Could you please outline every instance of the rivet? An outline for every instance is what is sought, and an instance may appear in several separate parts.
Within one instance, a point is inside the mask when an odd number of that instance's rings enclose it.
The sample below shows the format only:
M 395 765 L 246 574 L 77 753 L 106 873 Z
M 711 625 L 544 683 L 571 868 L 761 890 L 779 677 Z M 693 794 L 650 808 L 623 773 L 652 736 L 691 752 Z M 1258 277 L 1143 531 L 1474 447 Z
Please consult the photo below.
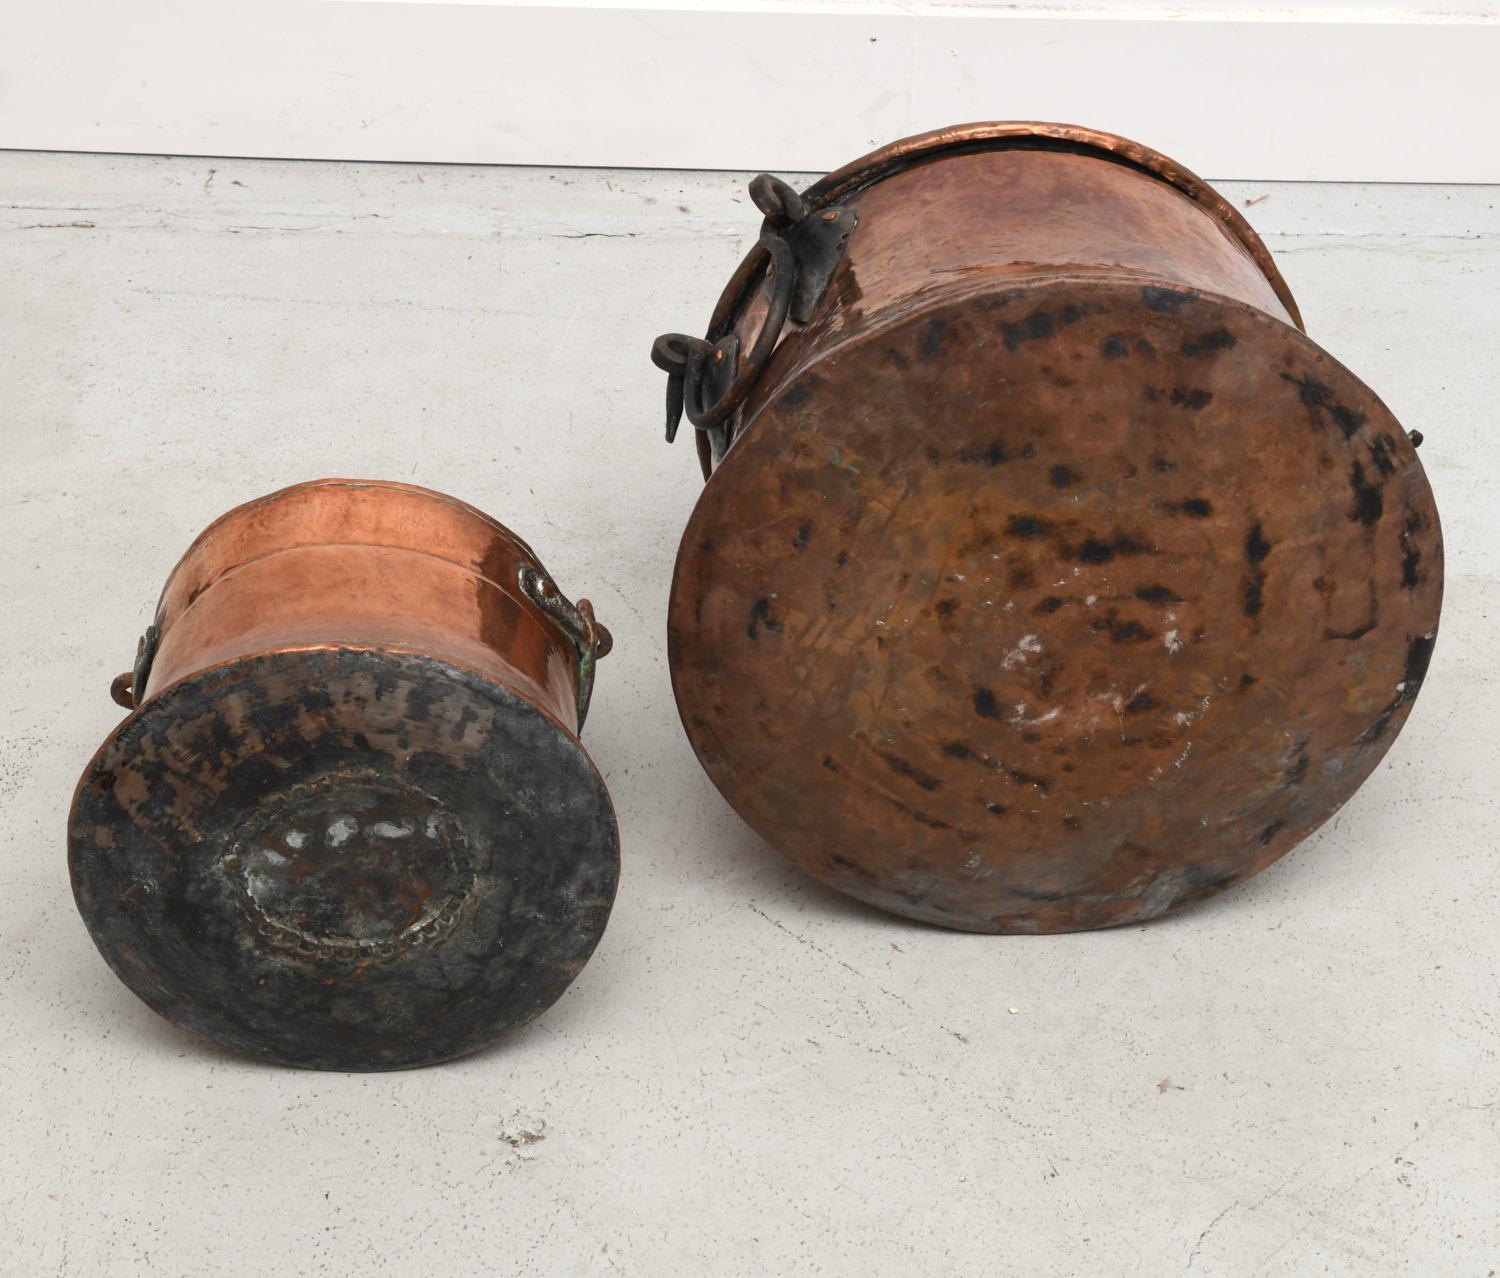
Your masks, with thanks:
M 713 359 L 713 363 L 717 365 L 722 363 L 724 359 L 724 350 L 721 348 L 715 351 Z
M 827 223 L 831 223 L 837 220 L 839 214 L 834 210 L 827 210 L 822 215 L 822 220 Z

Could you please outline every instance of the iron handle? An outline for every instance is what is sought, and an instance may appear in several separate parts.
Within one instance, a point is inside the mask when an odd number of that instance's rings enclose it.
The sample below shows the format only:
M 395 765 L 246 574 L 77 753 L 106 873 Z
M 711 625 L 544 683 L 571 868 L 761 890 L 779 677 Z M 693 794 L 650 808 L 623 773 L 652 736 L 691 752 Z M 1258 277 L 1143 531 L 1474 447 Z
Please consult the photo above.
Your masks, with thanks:
M 606 627 L 596 621 L 591 603 L 586 599 L 579 599 L 576 604 L 569 601 L 545 572 L 531 564 L 523 564 L 518 571 L 518 583 L 524 595 L 541 609 L 563 632 L 573 644 L 579 656 L 578 728 L 581 732 L 591 698 L 596 662 L 612 650 L 612 636 Z
M 110 686 L 110 695 L 117 704 L 127 709 L 133 709 L 141 704 L 160 636 L 160 628 L 154 623 L 149 625 L 138 641 L 136 660 L 132 669 L 115 677 Z
M 836 207 L 818 209 L 783 180 L 763 173 L 749 183 L 751 197 L 764 216 L 758 242 L 735 273 L 718 302 L 704 339 L 673 332 L 658 337 L 652 347 L 652 362 L 668 374 L 666 402 L 666 439 L 673 442 L 683 415 L 700 431 L 711 431 L 724 425 L 742 406 L 780 338 L 788 318 L 805 324 L 822 298 L 857 221 L 852 209 Z M 750 289 L 758 280 L 765 283 L 768 298 L 766 316 L 747 352 L 742 353 L 732 326 Z

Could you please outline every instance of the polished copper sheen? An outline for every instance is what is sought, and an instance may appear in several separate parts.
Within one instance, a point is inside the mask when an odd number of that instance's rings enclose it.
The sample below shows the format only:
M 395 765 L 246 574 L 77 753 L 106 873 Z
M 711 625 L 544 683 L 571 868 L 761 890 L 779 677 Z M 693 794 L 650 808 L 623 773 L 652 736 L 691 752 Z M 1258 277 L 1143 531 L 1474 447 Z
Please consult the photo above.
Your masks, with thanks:
M 669 435 L 685 407 L 711 475 L 680 543 L 669 615 L 670 664 L 682 721 L 708 775 L 745 819 L 802 868 L 850 896 L 911 918 L 979 932 L 1057 932 L 1138 922 L 1203 899 L 1265 868 L 1328 819 L 1370 774 L 1407 718 L 1434 646 L 1443 577 L 1439 520 L 1414 444 L 1371 390 L 1304 335 L 1294 301 L 1264 246 L 1232 207 L 1198 178 L 1146 147 L 1084 128 L 1013 122 L 962 126 L 895 143 L 796 193 L 765 177 L 751 187 L 768 221 L 721 300 L 705 341 L 668 334 L 653 355 L 670 374 Z
M 328 480 L 294 486 L 230 511 L 198 537 L 169 577 L 133 670 L 115 681 L 114 696 L 133 711 L 102 746 L 79 783 L 70 823 L 70 862 L 77 904 L 101 952 L 128 987 L 164 1016 L 228 1047 L 289 1065 L 386 1070 L 427 1063 L 474 1050 L 550 1006 L 590 956 L 608 917 L 618 874 L 618 837 L 606 789 L 578 740 L 597 661 L 611 643 L 585 600 L 569 604 L 523 541 L 477 509 L 433 491 L 398 483 Z

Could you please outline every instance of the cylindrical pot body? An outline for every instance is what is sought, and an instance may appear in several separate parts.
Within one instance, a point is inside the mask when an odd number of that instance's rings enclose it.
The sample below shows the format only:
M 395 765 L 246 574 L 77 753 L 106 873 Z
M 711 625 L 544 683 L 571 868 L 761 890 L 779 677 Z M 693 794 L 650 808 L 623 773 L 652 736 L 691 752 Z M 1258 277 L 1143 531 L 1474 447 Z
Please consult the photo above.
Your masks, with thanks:
M 70 823 L 70 862 L 76 899 L 96 944 L 125 984 L 168 1019 L 225 1046 L 282 1063 L 322 1068 L 389 1069 L 428 1063 L 472 1051 L 549 1007 L 590 956 L 607 920 L 618 874 L 618 835 L 605 786 L 577 739 L 598 659 L 610 644 L 585 601 L 569 604 L 524 542 L 478 509 L 409 484 L 329 480 L 298 485 L 229 511 L 197 538 L 169 577 L 132 671 L 116 680 L 114 695 L 133 712 L 106 740 L 79 783 Z
M 1065 931 L 1136 922 L 1202 899 L 1264 868 L 1313 831 L 1353 793 L 1389 747 L 1418 693 L 1434 643 L 1443 578 L 1439 519 L 1412 441 L 1372 391 L 1304 335 L 1294 301 L 1261 242 L 1232 207 L 1198 178 L 1146 147 L 1071 125 L 989 124 L 958 127 L 893 144 L 796 193 L 764 177 L 751 188 L 768 219 L 700 341 L 669 334 L 654 355 L 670 374 L 669 435 L 684 404 L 710 478 L 681 539 L 669 615 L 670 663 L 682 721 L 709 776 L 749 823 L 802 867 L 846 894 L 910 917 L 981 932 Z

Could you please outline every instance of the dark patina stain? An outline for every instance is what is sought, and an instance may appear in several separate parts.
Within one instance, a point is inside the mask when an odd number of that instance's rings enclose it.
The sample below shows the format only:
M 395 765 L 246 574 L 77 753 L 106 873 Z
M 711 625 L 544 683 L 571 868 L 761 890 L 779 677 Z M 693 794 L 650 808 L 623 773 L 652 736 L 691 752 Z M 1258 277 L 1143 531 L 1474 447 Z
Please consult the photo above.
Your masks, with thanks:
M 408 688 L 405 701 L 406 719 L 412 723 L 425 723 L 432 714 L 433 710 L 441 704 L 447 692 L 447 688 L 435 682 L 432 686 L 414 685 Z
M 996 719 L 1001 717 L 1000 708 L 992 691 L 986 687 L 980 686 L 974 690 L 972 700 L 975 713 L 981 717 Z
M 1266 572 L 1258 567 L 1270 553 L 1273 545 L 1265 539 L 1261 524 L 1257 523 L 1252 526 L 1247 534 L 1245 545 L 1246 558 L 1253 570 L 1245 576 L 1242 583 L 1243 609 L 1246 616 L 1256 617 L 1263 609 L 1263 589 L 1266 578 Z
M 1072 557 L 1081 562 L 1092 564 L 1101 564 L 1109 562 L 1117 556 L 1128 556 L 1149 553 L 1149 547 L 1124 533 L 1116 532 L 1110 539 L 1088 538 L 1072 552 Z
M 898 811 L 931 829 L 942 830 L 951 829 L 949 823 L 924 812 L 912 808 L 891 796 L 881 794 L 889 804 Z
M 1147 286 L 1142 289 L 1142 300 L 1147 309 L 1155 313 L 1176 315 L 1181 312 L 1185 306 L 1197 299 L 1193 293 L 1156 286 Z
M 1369 744 L 1385 734 L 1399 709 L 1415 700 L 1426 675 L 1435 642 L 1435 633 L 1409 640 L 1403 678 L 1393 699 L 1380 713 L 1368 729 L 1357 739 L 1360 744 Z
M 1304 734 L 1297 742 L 1293 749 L 1296 756 L 1292 764 L 1287 770 L 1283 778 L 1282 784 L 1287 787 L 1296 787 L 1301 785 L 1309 768 L 1309 757 L 1306 752 L 1306 747 L 1310 738 Z
M 957 340 L 958 332 L 954 326 L 934 318 L 925 325 L 919 346 L 918 359 L 924 363 L 947 354 L 952 343 Z
M 792 541 L 792 545 L 794 549 L 801 550 L 806 547 L 810 539 L 812 528 L 810 523 L 803 523 Z
M 1046 312 L 1036 312 L 1015 323 L 1002 323 L 1001 328 L 1001 335 L 1007 349 L 1013 351 L 1027 341 L 1046 340 L 1054 335 L 1056 328 L 1053 316 Z
M 1325 418 L 1333 422 L 1346 440 L 1352 437 L 1366 421 L 1363 411 L 1351 410 L 1336 400 L 1332 391 L 1329 387 L 1313 378 L 1298 378 L 1283 371 L 1281 378 L 1298 388 L 1299 397 L 1315 424 L 1321 426 L 1325 424 Z
M 461 741 L 466 734 L 469 724 L 478 721 L 478 715 L 471 705 L 465 704 L 462 709 L 460 714 L 451 731 L 451 739 L 455 741 Z
M 1134 591 L 1134 597 L 1140 601 L 1155 604 L 1174 604 L 1183 602 L 1182 597 L 1163 585 L 1158 584 L 1139 588 Z
M 1107 337 L 1100 347 L 1100 353 L 1105 358 L 1111 359 L 1124 358 L 1128 353 L 1128 348 L 1124 334 L 1116 333 Z
M 1232 348 L 1237 344 L 1235 337 L 1225 329 L 1221 327 L 1194 339 L 1185 340 L 1180 347 L 1181 353 L 1190 358 L 1204 358 Z
M 1130 715 L 1145 713 L 1158 708 L 1161 704 L 1146 691 L 1138 691 L 1125 705 L 1124 712 Z
M 1132 620 L 1120 621 L 1113 609 L 1106 617 L 1094 619 L 1091 623 L 1091 629 L 1097 632 L 1107 632 L 1114 643 L 1138 642 L 1153 638 L 1153 633 L 1139 622 Z
M 1064 600 L 1057 596 L 1048 596 L 1035 605 L 1032 610 L 1034 614 L 1043 615 L 1058 611 L 1063 606 Z
M 1212 516 L 1212 507 L 1209 501 L 1200 497 L 1195 497 L 1176 502 L 1166 502 L 1162 504 L 1163 508 L 1173 513 L 1184 515 L 1193 518 L 1203 519 Z
M 1011 458 L 1002 439 L 996 438 L 985 449 L 963 448 L 959 454 L 961 460 L 971 464 L 975 463 L 993 467 L 1003 464 Z
M 1060 489 L 1064 489 L 1071 486 L 1079 481 L 1081 476 L 1065 465 L 1053 465 L 1049 470 L 1049 477 L 1053 486 Z
M 1388 433 L 1382 433 L 1369 443 L 1369 451 L 1372 461 L 1383 476 L 1390 476 L 1396 470 L 1395 439 Z
M 1193 886 L 1193 900 L 1203 895 L 1216 893 L 1235 884 L 1240 881 L 1241 876 L 1233 873 L 1223 874 L 1214 874 L 1199 866 L 1187 866 L 1184 873 Z
M 1006 530 L 1007 534 L 1013 537 L 1029 540 L 1044 536 L 1052 530 L 1051 522 L 1036 516 L 1028 515 L 1013 515 L 1007 519 Z
M 1369 526 L 1379 521 L 1383 512 L 1383 497 L 1379 482 L 1368 483 L 1363 464 L 1356 458 L 1351 464 L 1350 481 L 1352 501 L 1348 516 L 1351 520 Z
M 752 640 L 758 640 L 758 629 L 762 627 L 769 632 L 775 634 L 781 631 L 781 623 L 770 616 L 770 598 L 763 597 L 756 600 L 752 606 L 747 631 L 748 637 Z
M 942 783 L 939 779 L 920 769 L 902 757 L 890 752 L 878 752 L 883 761 L 895 772 L 913 781 L 921 788 L 927 791 L 935 791 L 941 788 Z
M 1263 591 L 1266 575 L 1263 571 L 1258 570 L 1245 576 L 1242 582 L 1243 610 L 1246 616 L 1255 617 L 1262 611 L 1264 602 Z
M 1415 512 L 1410 512 L 1407 517 L 1400 535 L 1400 543 L 1402 551 L 1402 587 L 1409 590 L 1414 588 L 1422 582 L 1419 567 L 1421 560 L 1421 552 L 1412 540 L 1411 534 L 1422 529 L 1422 517 Z
M 1191 411 L 1197 411 L 1207 406 L 1213 399 L 1213 393 L 1203 388 L 1189 388 L 1178 386 L 1171 391 L 1170 402 L 1175 406 L 1184 407 Z
M 792 386 L 777 400 L 777 408 L 782 411 L 789 412 L 794 411 L 806 401 L 811 392 L 807 385 L 799 383 Z

